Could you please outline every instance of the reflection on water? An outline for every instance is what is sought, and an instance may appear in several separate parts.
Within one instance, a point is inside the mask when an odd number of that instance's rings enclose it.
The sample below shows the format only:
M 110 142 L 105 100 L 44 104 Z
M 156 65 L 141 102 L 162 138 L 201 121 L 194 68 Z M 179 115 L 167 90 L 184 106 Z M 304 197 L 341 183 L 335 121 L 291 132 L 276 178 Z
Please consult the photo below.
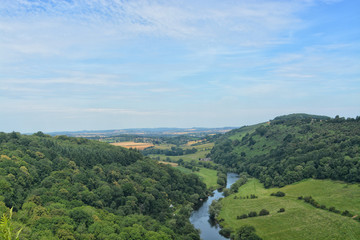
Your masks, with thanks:
M 214 195 L 209 197 L 208 199 L 204 201 L 200 208 L 194 211 L 193 212 L 190 217 L 190 222 L 194 225 L 196 229 L 200 229 L 201 233 L 200 235 L 202 240 L 220 240 L 227 239 L 219 234 L 220 227 L 214 222 L 210 220 L 208 210 L 213 200 L 216 200 L 222 197 L 222 193 L 215 189 L 214 194 Z M 230 188 L 231 185 L 236 182 L 236 181 L 239 177 L 237 174 L 233 173 L 228 173 L 227 176 L 227 188 Z

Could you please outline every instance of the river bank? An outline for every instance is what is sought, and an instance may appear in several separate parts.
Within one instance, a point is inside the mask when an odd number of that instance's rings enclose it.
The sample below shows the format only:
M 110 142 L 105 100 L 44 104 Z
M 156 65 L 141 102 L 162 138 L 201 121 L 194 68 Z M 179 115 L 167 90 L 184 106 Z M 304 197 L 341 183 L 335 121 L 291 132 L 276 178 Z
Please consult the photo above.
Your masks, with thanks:
M 224 196 L 223 194 L 217 190 L 213 191 L 213 195 L 208 197 L 197 210 L 194 210 L 190 217 L 190 221 L 194 226 L 197 229 L 201 231 L 200 235 L 201 239 L 206 240 L 223 240 L 228 239 L 219 234 L 220 226 L 216 223 L 210 220 L 208 210 L 213 200 L 216 200 Z M 227 173 L 227 183 L 226 188 L 230 188 L 231 185 L 239 178 L 238 174 L 234 173 Z

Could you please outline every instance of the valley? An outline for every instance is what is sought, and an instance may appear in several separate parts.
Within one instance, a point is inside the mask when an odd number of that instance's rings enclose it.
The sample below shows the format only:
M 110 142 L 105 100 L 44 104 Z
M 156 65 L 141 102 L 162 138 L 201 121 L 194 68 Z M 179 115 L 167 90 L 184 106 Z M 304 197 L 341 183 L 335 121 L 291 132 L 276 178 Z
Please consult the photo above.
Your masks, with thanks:
M 127 135 L 72 137 L 61 135 L 52 137 L 41 132 L 30 135 L 22 135 L 18 133 L 0 133 L 0 174 L 0 212 L 9 217 L 11 207 L 14 211 L 12 232 L 22 229 L 19 239 L 190 239 L 199 239 L 200 234 L 189 221 L 193 209 L 205 201 L 210 210 L 209 215 L 221 226 L 220 233 L 232 239 L 356 239 L 360 234 L 360 178 L 360 119 L 329 118 L 321 116 L 302 114 L 294 114 L 278 117 L 268 122 L 243 127 L 222 133 L 208 135 L 205 131 L 194 134 L 156 135 Z M 230 189 L 226 179 L 229 172 L 240 174 L 239 179 Z M 219 200 L 212 203 L 205 200 L 214 189 Z M 53 220 L 46 224 L 47 231 L 43 231 L 45 221 Z M 210 231 L 205 228 L 199 231 Z

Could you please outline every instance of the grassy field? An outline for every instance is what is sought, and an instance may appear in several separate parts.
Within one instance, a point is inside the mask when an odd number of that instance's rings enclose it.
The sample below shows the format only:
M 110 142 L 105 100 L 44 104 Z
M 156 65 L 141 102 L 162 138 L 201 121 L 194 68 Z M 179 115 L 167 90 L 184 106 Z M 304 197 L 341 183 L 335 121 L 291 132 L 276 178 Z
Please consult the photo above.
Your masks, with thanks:
M 205 158 L 206 154 L 210 151 L 199 151 L 197 152 L 192 154 L 188 154 L 179 156 L 168 156 L 161 154 L 150 154 L 149 157 L 154 158 L 160 157 L 160 160 L 165 160 L 168 158 L 173 161 L 178 161 L 176 160 L 182 159 L 185 161 L 189 161 L 194 160 L 198 161 L 200 157 L 201 158 Z
M 201 158 L 205 158 L 206 156 L 210 151 L 214 144 L 215 143 L 207 143 L 195 146 L 188 147 L 190 146 L 180 146 L 184 149 L 191 148 L 195 147 L 198 151 L 196 153 L 183 155 L 179 156 L 166 156 L 162 154 L 150 154 L 149 157 L 154 158 L 160 158 L 160 160 L 165 160 L 168 158 L 173 161 L 178 161 L 176 160 L 182 159 L 185 161 L 190 161 L 194 160 L 198 161 L 200 157 Z M 168 144 L 163 144 L 161 145 L 156 145 L 155 148 L 164 149 L 170 149 L 172 145 Z
M 193 172 L 189 169 L 180 166 L 176 168 L 185 173 L 193 173 L 197 175 L 203 180 L 207 187 L 208 188 L 215 189 L 218 187 L 217 180 L 217 171 L 215 170 L 204 168 L 200 168 L 200 171 Z
M 235 230 L 242 225 L 247 224 L 254 226 L 258 235 L 264 239 L 360 239 L 360 223 L 348 217 L 333 213 L 326 210 L 318 209 L 309 204 L 297 199 L 298 196 L 307 196 L 311 195 L 316 201 L 329 207 L 333 206 L 342 211 L 347 210 L 354 214 L 360 214 L 360 185 L 354 185 L 326 180 L 307 180 L 280 188 L 265 189 L 261 183 L 256 179 L 250 179 L 245 185 L 240 188 L 238 193 L 232 195 L 222 200 L 222 209 L 218 219 L 224 219 L 222 226 Z M 271 215 L 238 220 L 235 218 L 239 215 L 246 214 L 252 211 L 258 212 L 262 209 L 267 209 Z M 258 195 L 258 199 L 234 199 L 234 196 L 243 197 L 252 194 Z M 279 190 L 287 194 L 285 197 L 278 197 L 270 196 L 270 194 Z M 281 208 L 285 208 L 285 212 L 281 213 L 276 212 Z

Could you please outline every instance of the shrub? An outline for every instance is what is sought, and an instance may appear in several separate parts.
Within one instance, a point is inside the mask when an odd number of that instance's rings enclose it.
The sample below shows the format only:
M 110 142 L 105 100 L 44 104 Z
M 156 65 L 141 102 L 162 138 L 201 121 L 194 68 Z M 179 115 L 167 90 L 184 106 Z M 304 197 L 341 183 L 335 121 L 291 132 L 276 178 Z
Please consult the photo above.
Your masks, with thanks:
M 232 239 L 239 240 L 247 239 L 256 240 L 260 240 L 263 238 L 261 238 L 257 235 L 256 235 L 255 231 L 256 231 L 254 227 L 249 225 L 244 225 L 240 227 L 232 237 Z
M 271 196 L 282 197 L 286 196 L 285 195 L 285 193 L 280 191 L 279 191 L 275 193 L 271 193 Z
M 263 209 L 259 212 L 259 216 L 262 216 L 269 215 L 269 211 L 265 209 Z
M 326 206 L 325 205 L 321 205 L 320 208 L 322 209 L 326 209 Z
M 257 216 L 257 212 L 253 211 L 251 211 L 250 213 L 249 211 L 248 217 L 256 217 Z
M 228 228 L 224 228 L 220 230 L 219 233 L 223 236 L 229 238 L 232 232 L 232 230 Z
M 341 215 L 351 217 L 354 215 L 352 214 L 347 210 L 346 210 L 342 212 Z
M 298 200 L 302 200 L 303 198 L 303 196 L 299 196 L 298 199 Z
M 247 214 L 243 214 L 239 216 L 237 216 L 237 219 L 243 219 L 248 218 L 248 215 Z
M 285 209 L 284 208 L 280 208 L 278 212 L 285 212 Z
M 251 194 L 250 197 L 252 199 L 258 198 L 255 194 Z
M 329 211 L 334 212 L 336 211 L 336 208 L 335 207 L 331 207 L 330 206 Z
M 311 196 L 307 196 L 303 198 L 305 202 L 310 203 L 313 201 L 314 201 Z

